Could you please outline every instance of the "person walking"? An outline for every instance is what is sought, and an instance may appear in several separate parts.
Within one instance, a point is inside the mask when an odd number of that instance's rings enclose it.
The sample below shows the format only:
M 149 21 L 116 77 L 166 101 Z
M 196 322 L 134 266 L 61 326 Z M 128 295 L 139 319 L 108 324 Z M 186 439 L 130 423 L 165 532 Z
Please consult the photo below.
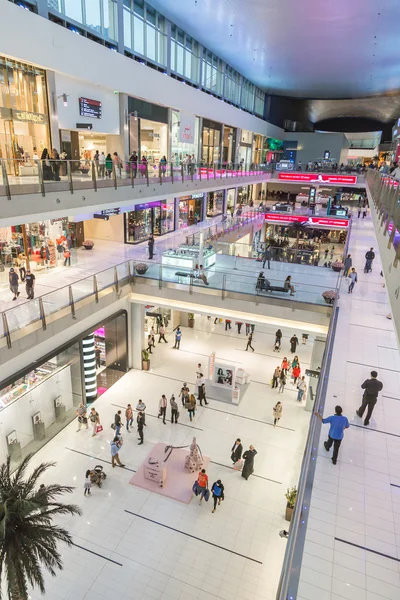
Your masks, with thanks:
M 27 269 L 25 279 L 25 287 L 27 295 L 27 299 L 34 299 L 35 276 L 30 270 L 31 269 Z
M 275 428 L 278 422 L 279 424 L 279 421 L 282 415 L 283 407 L 282 403 L 279 400 L 273 408 L 274 426 Z
M 15 295 L 12 299 L 14 302 L 20 294 L 18 290 L 19 284 L 19 279 L 18 275 L 14 269 L 15 268 L 10 268 L 9 275 L 9 285 L 11 292 Z
M 352 266 L 352 259 L 350 254 L 348 254 L 344 261 L 344 265 L 343 276 L 346 277 L 347 277 L 349 273 Z
M 119 172 L 118 173 L 119 178 L 123 177 L 122 176 L 122 160 L 120 156 L 119 156 L 117 152 L 114 152 L 113 155 L 113 163 L 115 167 L 115 173 Z
M 194 395 L 195 394 L 190 394 L 189 399 L 186 403 L 185 406 L 187 408 L 190 420 L 191 422 L 193 417 L 194 419 L 195 414 L 196 404 L 196 399 Z
M 179 326 L 178 326 L 175 332 L 175 344 L 173 348 L 175 349 L 179 349 L 180 347 L 180 342 L 182 337 L 182 333 Z
M 133 410 L 131 406 L 131 404 L 128 404 L 125 411 L 126 427 L 127 432 L 131 433 L 130 432 L 130 427 L 132 427 L 133 421 Z
M 201 495 L 200 496 L 199 504 L 201 505 L 203 499 L 207 489 L 208 489 L 208 476 L 205 469 L 203 469 L 199 472 L 197 482 L 197 491 L 198 489 L 197 495 Z
M 243 448 L 240 438 L 237 438 L 231 449 L 231 459 L 233 463 L 234 464 L 240 460 L 242 456 Z
M 198 395 L 198 399 L 201 407 L 202 405 L 203 407 L 202 401 L 203 403 L 204 380 L 203 375 L 204 374 L 200 373 L 196 380 L 196 386 Z
M 293 384 L 296 385 L 296 384 L 301 372 L 301 369 L 299 363 L 297 363 L 292 369 Z
M 251 332 L 248 336 L 246 350 L 247 351 L 250 347 L 253 352 L 254 352 L 254 348 L 252 347 L 252 343 L 253 335 Z
M 64 250 L 64 266 L 71 266 L 71 254 L 70 250 L 67 245 Z
M 159 329 L 159 338 L 158 343 L 162 343 L 161 342 L 162 339 L 165 343 L 169 343 L 168 342 L 165 337 L 165 326 L 162 324 L 160 324 Z
M 122 447 L 123 443 L 123 440 L 117 435 L 116 435 L 110 444 L 111 454 L 111 459 L 113 469 L 114 468 L 116 464 L 121 467 L 125 467 L 125 464 L 121 463 L 119 455 L 119 452 Z
M 299 342 L 299 341 L 295 333 L 290 340 L 291 348 L 291 353 L 295 354 L 297 346 Z
M 159 413 L 157 418 L 159 418 L 161 415 L 163 419 L 163 424 L 166 424 L 165 418 L 166 418 L 167 399 L 164 394 L 163 394 L 159 402 Z
M 98 170 L 99 168 L 98 175 L 99 177 L 104 178 L 105 176 L 105 168 L 106 158 L 103 150 L 99 156 L 98 161 Z
M 101 368 L 101 349 L 99 345 L 97 343 L 95 346 L 95 355 L 96 365 L 96 369 Z
M 277 388 L 278 386 L 278 380 L 280 376 L 281 370 L 279 366 L 277 366 L 274 371 L 272 379 L 272 383 L 271 385 L 272 389 Z
M 91 406 L 91 410 L 89 414 L 89 419 L 92 425 L 92 437 L 96 436 L 97 430 L 97 428 L 100 424 L 100 420 L 99 415 L 95 408 Z
M 250 444 L 249 450 L 246 450 L 243 455 L 244 463 L 241 476 L 247 480 L 248 480 L 248 478 L 254 471 L 254 459 L 257 452 L 252 444 L 251 446 Z
M 280 349 L 282 336 L 282 331 L 279 329 L 278 329 L 275 334 L 275 346 L 279 345 L 278 346 Z
M 237 321 L 236 320 L 237 331 L 239 335 L 241 333 L 241 329 L 243 325 L 243 322 Z
M 358 211 L 358 217 L 356 218 L 360 218 L 361 212 L 362 210 L 360 205 L 358 208 L 358 209 L 357 213 Z
M 122 411 L 120 410 L 115 414 L 114 421 L 115 436 L 118 437 L 120 433 L 120 430 L 122 426 L 122 421 L 121 417 Z
M 287 375 L 287 373 L 289 366 L 288 362 L 287 357 L 284 357 L 282 361 L 281 368 L 285 375 Z
M 297 354 L 293 359 L 290 366 L 291 369 L 296 368 L 294 367 L 299 366 L 299 360 Z
M 297 401 L 300 402 L 302 401 L 306 393 L 307 389 L 307 385 L 305 380 L 305 376 L 302 376 L 297 385 L 298 394 L 297 395 Z
M 287 378 L 284 370 L 282 369 L 280 373 L 279 380 L 279 386 L 278 393 L 283 393 L 287 380 Z
M 155 347 L 155 331 L 153 325 L 150 330 L 149 335 L 151 339 L 151 344 L 154 349 Z
M 269 244 L 268 247 L 267 245 L 263 254 L 263 268 L 265 268 L 265 264 L 267 263 L 268 267 L 268 269 L 270 269 L 271 251 Z
M 373 252 L 373 248 L 369 248 L 371 249 L 365 254 L 365 257 L 366 261 L 364 269 L 364 273 L 368 273 L 372 271 L 372 264 L 375 257 L 375 253 Z
M 358 280 L 357 274 L 355 268 L 352 268 L 350 274 L 349 272 L 349 277 L 351 281 L 348 289 L 348 293 L 351 294 L 353 291 L 355 284 Z
M 149 259 L 153 259 L 154 251 L 154 246 L 155 242 L 153 234 L 151 234 L 148 241 L 148 245 Z
M 139 437 L 138 439 L 139 443 L 138 445 L 140 445 L 144 443 L 143 429 L 145 425 L 145 415 L 143 411 L 139 411 L 137 417 L 137 429 Z
M 187 382 L 184 382 L 180 392 L 179 395 L 181 398 L 182 406 L 185 407 L 186 407 L 187 402 L 189 402 L 189 389 L 186 383 Z
M 364 421 L 364 425 L 368 426 L 374 409 L 378 398 L 379 393 L 383 388 L 383 383 L 377 379 L 378 375 L 377 371 L 370 371 L 371 378 L 364 381 L 361 387 L 364 391 L 362 403 L 358 410 L 356 410 L 356 414 L 361 418 L 362 418 L 366 409 L 367 409 L 367 413 Z
M 224 487 L 220 479 L 213 483 L 213 484 L 211 488 L 211 492 L 213 497 L 213 507 L 212 512 L 213 514 L 216 510 L 217 505 L 219 506 L 224 499 Z
M 88 497 L 91 493 L 91 481 L 90 479 L 91 471 L 90 469 L 86 471 L 84 485 L 84 496 L 88 495 Z
M 78 407 L 77 406 L 76 412 L 78 423 L 78 427 L 77 432 L 81 431 L 82 424 L 85 425 L 86 429 L 88 429 L 88 421 L 86 416 L 87 410 L 86 406 L 84 406 L 82 402 L 81 402 Z
M 107 176 L 107 178 L 111 178 L 112 171 L 113 167 L 113 163 L 112 158 L 110 153 L 108 153 L 106 158 L 105 161 L 105 168 Z
M 144 402 L 140 399 L 139 399 L 136 409 L 138 412 L 142 412 L 144 420 L 144 426 L 146 426 L 145 418 L 145 414 L 146 406 Z
M 178 422 L 179 412 L 178 405 L 175 398 L 174 394 L 173 393 L 170 399 L 171 413 L 171 423 L 173 423 L 177 424 Z
M 325 424 L 329 422 L 330 426 L 328 437 L 328 440 L 324 442 L 324 446 L 328 453 L 333 444 L 334 447 L 332 459 L 332 463 L 336 466 L 340 446 L 343 438 L 345 429 L 349 428 L 349 423 L 348 418 L 342 415 L 342 406 L 335 406 L 335 414 L 324 419 L 321 414 L 317 410 L 314 414 Z
M 148 346 L 147 347 L 147 351 L 150 353 L 148 354 L 153 354 L 152 349 L 153 345 L 153 341 L 151 333 L 149 333 L 147 338 L 147 342 Z

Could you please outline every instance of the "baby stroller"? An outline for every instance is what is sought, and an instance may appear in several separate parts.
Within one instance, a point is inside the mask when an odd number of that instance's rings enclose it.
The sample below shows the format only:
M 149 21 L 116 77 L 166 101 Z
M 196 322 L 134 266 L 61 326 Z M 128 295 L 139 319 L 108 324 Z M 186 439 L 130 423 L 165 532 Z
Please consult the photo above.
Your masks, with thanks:
M 90 476 L 90 480 L 92 484 L 97 484 L 100 489 L 102 486 L 103 481 L 105 480 L 107 476 L 103 471 L 103 466 L 100 465 L 96 465 L 91 472 Z

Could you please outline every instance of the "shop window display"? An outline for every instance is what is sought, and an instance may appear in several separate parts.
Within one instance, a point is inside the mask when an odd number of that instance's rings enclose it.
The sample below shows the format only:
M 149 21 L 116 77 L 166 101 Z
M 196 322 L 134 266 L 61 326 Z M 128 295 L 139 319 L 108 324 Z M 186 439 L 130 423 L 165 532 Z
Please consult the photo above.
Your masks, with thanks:
M 178 220 L 178 227 L 179 229 L 190 226 L 199 222 L 203 220 L 203 202 L 204 194 L 193 194 L 192 196 L 188 196 L 179 198 L 179 203 L 178 207 L 179 211 Z
M 174 230 L 174 205 L 173 201 L 157 201 L 144 204 L 140 204 L 135 207 L 135 210 L 125 213 L 125 243 L 138 243 L 149 239 L 150 235 L 161 236 Z
M 31 65 L 17 62 L 0 56 L 0 159 L 6 160 L 6 167 L 9 175 L 29 176 L 37 174 L 37 161 L 44 148 L 49 148 L 50 143 L 48 109 L 46 87 L 45 71 Z
M 221 191 L 211 192 L 207 193 L 207 217 L 214 217 L 223 214 L 224 193 L 221 189 Z
M 79 342 L 71 347 L 24 374 L 14 381 L 0 388 L 0 407 L 1 415 L 0 436 L 4 439 L 0 446 L 0 461 L 4 462 L 8 453 L 14 468 L 28 453 L 37 451 L 70 422 L 76 418 L 76 408 L 82 400 L 82 386 Z

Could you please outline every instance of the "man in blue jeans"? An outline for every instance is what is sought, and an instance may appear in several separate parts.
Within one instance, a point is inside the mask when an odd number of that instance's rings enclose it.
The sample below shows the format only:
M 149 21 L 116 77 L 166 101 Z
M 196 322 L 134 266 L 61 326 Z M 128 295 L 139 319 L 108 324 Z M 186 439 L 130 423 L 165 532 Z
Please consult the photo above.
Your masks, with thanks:
M 328 439 L 324 444 L 326 451 L 329 451 L 333 444 L 334 447 L 332 459 L 332 463 L 336 466 L 340 446 L 344 435 L 344 430 L 349 427 L 348 419 L 342 415 L 342 407 L 336 406 L 334 415 L 324 418 L 317 412 L 314 413 L 324 424 L 329 423 L 330 427 Z

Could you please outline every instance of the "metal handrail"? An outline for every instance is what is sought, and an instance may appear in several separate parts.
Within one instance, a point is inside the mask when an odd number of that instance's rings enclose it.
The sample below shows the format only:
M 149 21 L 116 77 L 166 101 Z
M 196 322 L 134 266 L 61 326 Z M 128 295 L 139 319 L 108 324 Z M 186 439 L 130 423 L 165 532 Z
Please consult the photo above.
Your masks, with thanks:
M 305 497 L 308 490 L 307 496 L 311 496 L 312 484 L 314 477 L 316 460 L 318 453 L 318 445 L 322 424 L 312 413 L 311 420 L 302 462 L 297 490 L 297 495 L 295 507 L 291 520 L 288 539 L 276 600 L 292 600 L 296 598 L 300 575 L 300 571 L 309 511 L 309 500 Z M 313 410 L 317 406 L 321 415 L 324 409 L 334 340 L 339 312 L 337 292 L 331 319 L 315 397 Z

